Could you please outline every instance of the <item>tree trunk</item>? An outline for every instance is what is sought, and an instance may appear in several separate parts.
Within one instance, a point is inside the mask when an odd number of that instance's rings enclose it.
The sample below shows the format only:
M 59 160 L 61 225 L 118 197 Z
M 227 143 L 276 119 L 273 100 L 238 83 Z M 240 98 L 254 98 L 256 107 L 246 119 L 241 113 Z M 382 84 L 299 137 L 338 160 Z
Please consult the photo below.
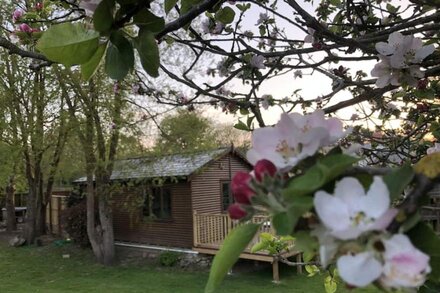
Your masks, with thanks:
M 24 231 L 24 238 L 25 238 L 28 245 L 30 245 L 34 243 L 36 236 L 36 229 L 35 225 L 36 219 L 36 187 L 34 183 L 32 182 L 33 183 L 29 183 L 29 191 L 27 199 L 26 209 L 26 213 Z
M 15 188 L 14 183 L 15 179 L 14 176 L 10 176 L 9 179 L 8 184 L 6 188 L 6 200 L 5 204 L 7 219 L 6 217 L 7 226 L 6 228 L 7 232 L 11 232 L 17 230 L 15 211 L 14 197 L 15 193 Z

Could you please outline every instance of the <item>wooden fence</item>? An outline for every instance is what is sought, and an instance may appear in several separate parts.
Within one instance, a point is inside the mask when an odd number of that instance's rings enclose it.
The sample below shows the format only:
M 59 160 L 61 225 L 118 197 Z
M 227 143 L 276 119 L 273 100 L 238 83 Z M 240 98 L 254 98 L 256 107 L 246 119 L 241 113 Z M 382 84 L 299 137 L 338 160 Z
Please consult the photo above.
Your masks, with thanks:
M 194 212 L 193 217 L 194 247 L 203 247 L 215 249 L 218 249 L 230 231 L 240 223 L 236 220 L 232 220 L 227 214 L 201 214 Z M 252 246 L 260 241 L 259 234 L 265 232 L 274 234 L 274 232 L 267 217 L 265 216 L 254 216 L 251 222 L 258 223 L 262 223 L 258 232 L 245 251 L 249 252 Z

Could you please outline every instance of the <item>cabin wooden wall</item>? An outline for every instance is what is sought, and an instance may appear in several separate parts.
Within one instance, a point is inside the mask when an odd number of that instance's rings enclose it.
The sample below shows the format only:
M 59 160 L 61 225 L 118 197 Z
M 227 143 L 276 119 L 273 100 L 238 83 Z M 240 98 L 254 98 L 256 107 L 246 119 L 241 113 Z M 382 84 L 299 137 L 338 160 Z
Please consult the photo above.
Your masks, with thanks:
M 173 247 L 191 248 L 193 243 L 192 239 L 193 235 L 191 203 L 191 194 L 190 183 L 186 182 L 181 182 L 172 184 L 165 184 L 163 188 L 170 188 L 171 194 L 172 218 L 165 220 L 144 220 L 142 214 L 142 206 L 136 206 L 136 197 L 140 194 L 139 188 L 135 187 L 128 187 L 121 191 L 120 194 L 113 196 L 113 203 L 115 240 Z
M 240 158 L 233 154 L 228 154 L 222 158 L 209 164 L 195 175 L 194 174 L 191 181 L 192 203 L 193 210 L 199 213 L 222 213 L 221 190 L 221 182 L 226 181 L 230 181 L 231 179 L 237 171 L 250 171 L 251 167 Z

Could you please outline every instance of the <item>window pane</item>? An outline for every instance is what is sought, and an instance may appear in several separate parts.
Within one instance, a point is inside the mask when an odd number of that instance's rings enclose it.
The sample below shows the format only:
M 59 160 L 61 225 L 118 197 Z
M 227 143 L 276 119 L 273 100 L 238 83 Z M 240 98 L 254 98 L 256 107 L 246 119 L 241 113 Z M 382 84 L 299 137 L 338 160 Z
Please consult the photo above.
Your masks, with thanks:
M 230 183 L 228 182 L 222 182 L 221 185 L 222 204 L 223 211 L 226 211 L 231 203 L 232 203 L 232 198 L 230 188 Z
M 171 193 L 169 189 L 162 189 L 162 205 L 161 214 L 160 218 L 170 218 L 171 216 Z

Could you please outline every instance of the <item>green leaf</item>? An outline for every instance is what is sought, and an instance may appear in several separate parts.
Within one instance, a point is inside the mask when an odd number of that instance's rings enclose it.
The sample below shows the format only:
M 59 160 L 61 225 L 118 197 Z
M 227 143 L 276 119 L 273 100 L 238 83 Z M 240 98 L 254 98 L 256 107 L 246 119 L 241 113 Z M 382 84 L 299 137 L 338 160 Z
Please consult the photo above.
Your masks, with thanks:
M 241 130 L 248 131 L 250 131 L 249 127 L 243 122 L 240 120 L 239 119 L 238 124 L 237 122 L 234 126 L 234 128 Z
M 186 13 L 197 4 L 201 2 L 203 0 L 181 0 L 181 15 L 182 15 Z
M 134 16 L 133 19 L 134 23 L 146 30 L 155 33 L 159 32 L 164 29 L 165 23 L 164 19 L 155 15 L 148 10 L 147 9 L 143 9 Z
M 81 78 L 87 81 L 94 75 L 98 68 L 101 62 L 105 52 L 106 51 L 107 43 L 103 44 L 101 44 L 98 48 L 95 53 L 89 61 L 81 65 Z
M 93 22 L 95 30 L 103 33 L 108 31 L 112 28 L 113 22 L 113 14 L 115 6 L 115 1 L 113 0 L 104 0 L 99 3 L 93 15 Z
M 308 254 L 314 253 L 318 250 L 319 246 L 319 244 L 317 238 L 310 235 L 310 232 L 304 231 L 299 231 L 294 234 L 295 238 L 295 249 Z
M 397 199 L 402 196 L 404 188 L 413 180 L 414 176 L 414 171 L 410 164 L 406 164 L 401 167 L 384 176 L 383 178 L 390 192 L 390 198 L 393 200 Z
M 278 213 L 273 216 L 272 222 L 277 233 L 277 235 L 290 235 L 293 231 L 298 221 L 303 214 L 310 210 L 313 206 L 313 198 L 306 196 L 297 196 L 292 198 L 289 202 L 290 206 L 287 211 Z
M 353 157 L 343 154 L 332 154 L 334 155 L 327 156 L 319 160 L 314 166 L 309 169 L 302 175 L 295 178 L 289 183 L 287 188 L 283 191 L 283 195 L 287 198 L 291 198 L 296 196 L 309 194 L 317 190 L 329 182 L 333 180 L 345 172 L 347 168 L 348 168 L 358 161 L 358 158 Z
M 56 62 L 69 66 L 77 64 L 83 64 L 90 60 L 98 49 L 99 43 L 99 34 L 95 31 L 87 30 L 84 25 L 77 23 L 73 24 L 69 22 L 51 26 L 43 35 L 39 40 L 36 47 L 41 52 L 50 60 Z
M 233 9 L 229 7 L 225 7 L 221 9 L 215 14 L 215 16 L 216 20 L 224 24 L 229 24 L 233 22 L 235 17 L 235 13 Z
M 272 234 L 266 232 L 262 232 L 261 234 L 260 232 L 259 238 L 267 241 L 272 241 L 274 237 Z
M 270 243 L 271 242 L 266 241 L 262 241 L 257 243 L 251 248 L 251 253 L 255 253 L 260 251 L 265 250 L 269 247 Z
M 138 52 L 142 66 L 144 69 L 150 76 L 155 77 L 160 76 L 158 71 L 160 64 L 159 51 L 158 46 L 153 33 L 147 30 L 141 30 L 138 36 L 135 41 L 136 48 Z
M 177 4 L 178 0 L 165 0 L 164 5 L 165 13 L 168 14 L 173 8 L 173 7 Z
M 121 32 L 116 32 L 111 35 L 109 47 L 108 46 L 106 57 L 105 70 L 109 77 L 116 80 L 122 80 L 134 66 L 134 53 L 133 48 L 130 42 L 123 36 Z
M 432 270 L 428 277 L 431 280 L 435 282 L 440 282 L 440 238 L 426 222 L 420 222 L 407 233 L 411 240 L 414 245 L 419 249 L 430 256 L 430 265 Z
M 328 276 L 325 278 L 324 285 L 326 293 L 335 293 L 337 289 L 337 284 L 335 280 L 330 276 Z
M 209 293 L 213 292 L 217 289 L 227 273 L 239 257 L 242 252 L 253 238 L 261 224 L 247 223 L 234 228 L 227 236 L 222 246 L 214 258 L 210 272 L 208 282 L 205 288 L 205 293 Z
M 314 276 L 321 271 L 319 269 L 316 265 L 305 265 L 305 269 L 308 274 L 307 276 L 309 277 L 313 277 Z

